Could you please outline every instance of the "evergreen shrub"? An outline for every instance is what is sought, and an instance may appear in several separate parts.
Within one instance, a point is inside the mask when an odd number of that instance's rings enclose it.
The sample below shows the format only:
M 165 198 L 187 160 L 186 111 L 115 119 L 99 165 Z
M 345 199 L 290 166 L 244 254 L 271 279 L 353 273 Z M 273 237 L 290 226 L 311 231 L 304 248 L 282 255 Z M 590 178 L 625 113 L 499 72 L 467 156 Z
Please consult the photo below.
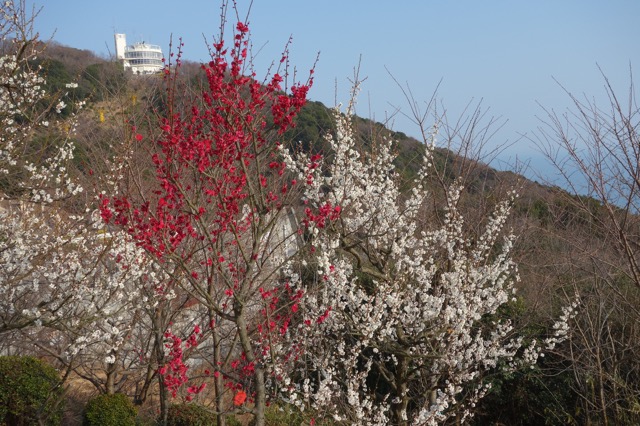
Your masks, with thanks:
M 136 426 L 136 420 L 137 412 L 135 407 L 128 397 L 123 394 L 103 394 L 89 400 L 85 408 L 83 426 Z
M 0 356 L 0 424 L 20 426 L 45 424 L 50 425 L 59 425 L 61 421 L 63 412 L 63 391 L 58 373 L 52 366 L 34 357 L 8 356 Z

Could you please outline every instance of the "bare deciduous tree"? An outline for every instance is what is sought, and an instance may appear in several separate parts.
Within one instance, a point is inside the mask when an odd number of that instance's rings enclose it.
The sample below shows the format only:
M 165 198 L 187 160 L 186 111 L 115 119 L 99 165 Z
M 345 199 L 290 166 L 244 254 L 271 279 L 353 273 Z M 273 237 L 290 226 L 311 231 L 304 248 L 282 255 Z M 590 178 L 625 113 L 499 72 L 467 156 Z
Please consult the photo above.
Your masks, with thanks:
M 582 99 L 567 92 L 573 106 L 563 115 L 549 110 L 536 140 L 539 146 L 553 164 L 560 178 L 560 185 L 570 190 L 563 195 L 562 221 L 568 232 L 554 231 L 570 248 L 563 266 L 558 271 L 558 277 L 568 284 L 570 292 L 577 291 L 582 302 L 580 313 L 575 319 L 571 338 L 562 349 L 562 355 L 568 359 L 574 374 L 574 387 L 580 398 L 585 421 L 606 424 L 630 424 L 639 421 L 640 387 L 637 382 L 640 376 L 638 324 L 640 320 L 638 305 L 640 293 L 640 150 L 640 111 L 637 105 L 635 87 L 631 84 L 625 97 L 619 97 L 603 72 L 604 88 L 608 102 L 603 106 L 587 98 Z

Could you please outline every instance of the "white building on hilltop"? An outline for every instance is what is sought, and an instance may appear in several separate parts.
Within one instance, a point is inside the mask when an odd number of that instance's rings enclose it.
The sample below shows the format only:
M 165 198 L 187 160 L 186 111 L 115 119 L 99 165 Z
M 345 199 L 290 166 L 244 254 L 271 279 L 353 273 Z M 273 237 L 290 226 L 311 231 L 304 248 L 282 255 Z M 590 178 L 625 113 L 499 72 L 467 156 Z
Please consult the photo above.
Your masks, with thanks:
M 122 60 L 125 70 L 129 69 L 135 74 L 142 75 L 159 73 L 164 68 L 163 58 L 163 54 L 160 46 L 138 42 L 128 46 L 126 44 L 126 34 L 114 34 L 115 41 L 116 55 L 117 60 Z

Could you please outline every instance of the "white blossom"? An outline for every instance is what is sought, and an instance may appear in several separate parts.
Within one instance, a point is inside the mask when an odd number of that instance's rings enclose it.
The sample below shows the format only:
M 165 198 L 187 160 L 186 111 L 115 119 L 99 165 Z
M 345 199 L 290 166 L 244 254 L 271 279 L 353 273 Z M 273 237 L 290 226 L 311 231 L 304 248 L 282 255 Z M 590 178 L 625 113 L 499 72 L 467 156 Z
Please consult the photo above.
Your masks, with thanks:
M 408 196 L 402 194 L 394 167 L 393 140 L 373 140 L 370 152 L 358 149 L 349 108 L 347 115 L 335 110 L 336 137 L 325 137 L 333 152 L 324 177 L 308 166 L 309 158 L 283 153 L 287 166 L 298 174 L 298 180 L 307 182 L 305 197 L 310 205 L 317 207 L 327 204 L 341 207 L 341 216 L 327 232 L 313 233 L 317 274 L 326 278 L 307 300 L 310 319 L 319 318 L 330 305 L 331 313 L 315 330 L 310 345 L 315 370 L 324 372 L 315 388 L 305 387 L 306 398 L 318 406 L 327 406 L 348 416 L 351 424 L 388 424 L 393 420 L 408 419 L 411 424 L 437 424 L 452 415 L 469 416 L 469 408 L 488 391 L 478 378 L 499 364 L 512 362 L 522 346 L 522 339 L 510 337 L 513 327 L 510 322 L 497 320 L 491 325 L 480 322 L 514 297 L 513 285 L 518 279 L 517 268 L 510 255 L 515 236 L 503 232 L 516 193 L 510 193 L 489 218 L 479 239 L 473 240 L 464 233 L 464 218 L 457 207 L 463 188 L 456 181 L 449 187 L 445 199 L 443 224 L 433 227 L 421 227 L 424 203 L 428 198 L 426 181 L 432 168 L 437 126 L 426 145 L 421 168 Z M 373 376 L 385 377 L 390 386 L 404 380 L 407 386 L 419 386 L 423 395 L 412 397 L 413 409 L 409 412 L 402 403 L 408 399 L 406 391 L 390 390 L 388 396 L 376 395 L 368 389 L 367 380 Z M 535 362 L 538 349 L 532 349 L 526 362 Z M 419 374 L 409 377 L 401 376 L 410 370 Z M 332 348 L 333 356 L 326 356 L 326 348 Z M 460 400 L 463 389 L 467 389 L 465 400 Z

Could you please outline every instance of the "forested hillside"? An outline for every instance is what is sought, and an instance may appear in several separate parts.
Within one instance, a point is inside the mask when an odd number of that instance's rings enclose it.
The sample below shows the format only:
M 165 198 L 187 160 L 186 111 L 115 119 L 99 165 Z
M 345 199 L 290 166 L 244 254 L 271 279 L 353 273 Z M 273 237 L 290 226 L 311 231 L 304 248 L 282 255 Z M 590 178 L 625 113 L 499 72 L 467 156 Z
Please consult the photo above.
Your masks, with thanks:
M 121 64 L 74 48 L 39 41 L 29 30 L 33 22 L 18 3 L 6 2 L 2 8 L 0 75 L 0 424 L 104 424 L 111 415 L 126 424 L 308 425 L 392 424 L 397 425 L 458 424 L 498 425 L 633 424 L 640 422 L 639 237 L 640 144 L 636 98 L 621 104 L 613 91 L 606 112 L 576 99 L 569 123 L 552 113 L 538 141 L 566 178 L 562 188 L 531 181 L 514 171 L 498 171 L 486 165 L 491 125 L 479 108 L 460 121 L 416 112 L 418 140 L 352 113 L 352 98 L 341 111 L 313 101 L 313 74 L 291 85 L 287 60 L 265 77 L 250 75 L 249 30 L 243 22 L 234 23 L 228 45 L 214 44 L 210 64 L 196 64 L 171 56 L 162 75 L 138 76 L 125 72 Z

